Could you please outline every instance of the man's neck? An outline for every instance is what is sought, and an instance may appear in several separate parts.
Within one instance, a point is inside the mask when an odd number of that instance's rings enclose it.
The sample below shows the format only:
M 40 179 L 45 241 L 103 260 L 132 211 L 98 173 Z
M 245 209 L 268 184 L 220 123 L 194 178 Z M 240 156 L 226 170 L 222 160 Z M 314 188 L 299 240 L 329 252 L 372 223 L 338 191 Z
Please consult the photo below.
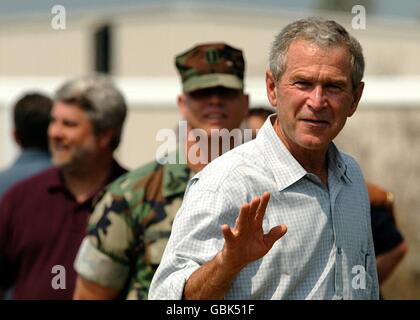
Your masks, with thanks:
M 67 187 L 75 197 L 78 203 L 82 203 L 88 199 L 105 185 L 111 171 L 113 159 L 112 155 L 96 159 L 96 161 L 92 161 L 88 164 L 83 165 L 75 170 L 62 170 L 64 180 Z
M 283 143 L 292 155 L 307 172 L 317 175 L 325 185 L 328 185 L 328 170 L 327 153 L 328 149 L 322 150 L 310 150 L 302 148 L 292 143 L 289 143 L 280 130 L 277 120 L 274 125 L 275 131 Z
M 319 153 L 304 153 L 306 152 L 300 153 L 296 152 L 292 154 L 295 158 L 307 172 L 314 174 L 320 178 L 323 183 L 327 186 L 328 184 L 328 164 L 326 154 L 326 152 L 318 154 Z

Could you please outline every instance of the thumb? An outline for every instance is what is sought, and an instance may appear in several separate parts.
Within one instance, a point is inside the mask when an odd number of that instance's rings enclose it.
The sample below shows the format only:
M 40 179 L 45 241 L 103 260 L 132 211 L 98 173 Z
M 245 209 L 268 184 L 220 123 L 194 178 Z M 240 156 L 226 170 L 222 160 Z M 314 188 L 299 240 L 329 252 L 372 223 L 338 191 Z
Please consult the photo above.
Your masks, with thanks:
M 269 248 L 271 248 L 277 240 L 279 240 L 287 231 L 287 227 L 283 224 L 280 225 L 275 227 L 270 230 L 268 234 L 264 235 L 264 241 Z

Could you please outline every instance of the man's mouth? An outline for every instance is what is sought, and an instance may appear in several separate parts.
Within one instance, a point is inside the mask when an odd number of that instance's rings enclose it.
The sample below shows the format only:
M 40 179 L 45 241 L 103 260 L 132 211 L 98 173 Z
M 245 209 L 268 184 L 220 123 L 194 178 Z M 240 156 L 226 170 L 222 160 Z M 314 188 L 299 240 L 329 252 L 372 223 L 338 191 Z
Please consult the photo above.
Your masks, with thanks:
M 213 120 L 222 120 L 227 118 L 227 115 L 223 113 L 215 112 L 213 113 L 209 113 L 204 115 L 205 120 L 206 119 Z
M 53 143 L 52 146 L 55 152 L 56 151 L 58 152 L 63 151 L 67 151 L 69 148 L 69 146 L 61 143 Z
M 302 119 L 300 120 L 310 124 L 317 125 L 328 125 L 329 123 L 329 122 L 325 120 L 309 119 Z

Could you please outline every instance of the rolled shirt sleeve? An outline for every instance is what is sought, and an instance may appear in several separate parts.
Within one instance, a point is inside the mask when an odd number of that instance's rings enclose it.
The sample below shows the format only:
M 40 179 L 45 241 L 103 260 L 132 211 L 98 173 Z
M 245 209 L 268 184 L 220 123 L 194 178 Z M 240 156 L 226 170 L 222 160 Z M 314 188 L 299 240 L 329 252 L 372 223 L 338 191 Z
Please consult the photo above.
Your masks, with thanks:
M 82 243 L 75 261 L 74 266 L 79 275 L 88 280 L 94 282 L 103 286 L 119 290 L 122 290 L 124 286 L 129 273 L 129 267 L 126 265 L 118 262 L 114 260 L 109 256 L 100 251 L 96 246 L 95 247 L 87 236 Z
M 126 283 L 129 276 L 130 266 L 130 260 L 128 254 L 132 249 L 134 241 L 133 232 L 130 221 L 130 215 L 126 214 L 128 205 L 124 198 L 118 196 L 108 191 L 96 206 L 89 221 L 88 234 L 84 239 L 80 248 L 74 264 L 76 270 L 80 276 L 88 280 L 99 284 L 103 286 L 121 290 Z

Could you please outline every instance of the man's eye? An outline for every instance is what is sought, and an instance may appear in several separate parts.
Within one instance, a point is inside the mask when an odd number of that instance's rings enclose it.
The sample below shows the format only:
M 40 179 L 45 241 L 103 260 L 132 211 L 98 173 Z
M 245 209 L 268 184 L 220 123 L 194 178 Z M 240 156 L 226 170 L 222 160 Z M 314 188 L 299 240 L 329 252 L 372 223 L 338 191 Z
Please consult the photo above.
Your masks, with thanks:
M 310 85 L 310 83 L 306 81 L 296 81 L 294 84 L 299 88 L 308 88 Z
M 330 84 L 326 86 L 327 89 L 333 91 L 341 91 L 341 86 L 333 84 Z
M 68 127 L 76 127 L 77 125 L 77 123 L 76 122 L 68 121 L 64 121 L 63 124 Z
M 239 96 L 240 92 L 239 90 L 227 89 L 226 89 L 221 92 L 220 91 L 220 96 L 222 96 L 224 98 L 228 99 L 237 98 L 235 97 Z

